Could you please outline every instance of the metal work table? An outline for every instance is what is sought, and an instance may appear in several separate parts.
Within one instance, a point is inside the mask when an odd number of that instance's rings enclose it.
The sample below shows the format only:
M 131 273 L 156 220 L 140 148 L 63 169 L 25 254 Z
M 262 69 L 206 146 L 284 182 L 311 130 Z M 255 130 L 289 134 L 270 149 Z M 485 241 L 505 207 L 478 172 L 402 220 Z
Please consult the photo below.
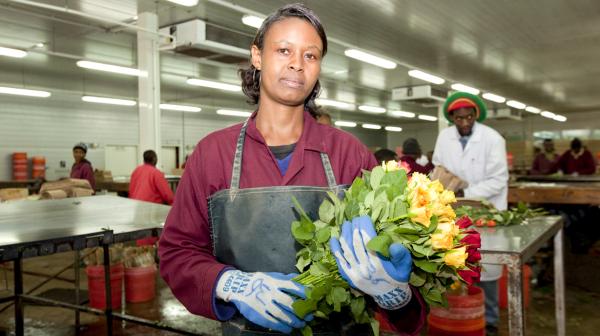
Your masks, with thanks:
M 554 182 L 558 183 L 573 182 L 579 182 L 583 183 L 590 182 L 600 182 L 600 175 L 546 175 L 515 175 L 516 181 L 542 182 Z
M 167 330 L 178 331 L 166 326 L 161 327 L 158 323 L 122 314 L 113 313 L 111 308 L 109 251 L 108 246 L 113 243 L 158 235 L 171 207 L 112 196 L 98 196 L 94 197 L 72 198 L 59 200 L 14 202 L 0 205 L 0 261 L 14 261 L 14 280 L 15 286 L 14 295 L 1 301 L 15 301 L 15 321 L 16 335 L 24 335 L 24 301 L 38 302 L 76 310 L 76 325 L 79 326 L 79 312 L 83 311 L 106 316 L 108 334 L 112 335 L 112 321 L 113 317 Z M 83 306 L 45 299 L 23 294 L 22 259 L 72 250 L 75 251 L 74 267 L 75 271 L 76 302 L 79 302 L 79 252 L 85 247 L 103 246 L 104 255 L 105 279 L 107 309 L 103 311 Z
M 477 227 L 476 230 L 494 242 L 491 246 L 481 247 L 482 263 L 507 265 L 508 271 L 508 299 L 509 321 L 509 335 L 514 336 L 520 336 L 524 335 L 525 326 L 523 292 L 522 265 L 530 258 L 549 240 L 553 237 L 554 249 L 555 312 L 556 310 L 557 335 L 562 336 L 566 335 L 565 324 L 565 292 L 563 254 L 563 224 L 561 216 L 548 216 L 531 219 L 522 225 L 490 228 L 486 227 Z
M 516 203 L 520 202 L 540 204 L 583 204 L 600 205 L 600 182 L 545 182 L 541 183 L 535 182 L 518 182 L 509 184 L 508 199 L 508 203 Z
M 116 192 L 120 196 L 127 197 L 129 190 L 129 179 L 124 180 L 110 181 L 97 181 L 96 186 L 96 190 L 99 191 L 106 190 L 110 192 Z M 174 175 L 166 175 L 165 178 L 174 194 L 182 176 Z

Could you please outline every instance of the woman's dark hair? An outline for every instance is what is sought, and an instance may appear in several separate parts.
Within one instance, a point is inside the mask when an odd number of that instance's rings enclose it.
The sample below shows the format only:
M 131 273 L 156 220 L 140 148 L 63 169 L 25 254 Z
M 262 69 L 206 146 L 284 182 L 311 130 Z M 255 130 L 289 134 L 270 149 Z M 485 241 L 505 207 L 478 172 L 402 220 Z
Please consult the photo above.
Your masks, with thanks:
M 155 164 L 155 163 L 157 160 L 157 155 L 155 151 L 151 150 L 146 150 L 143 154 L 143 158 L 145 163 L 151 164 Z
M 321 39 L 323 47 L 322 57 L 326 55 L 327 49 L 327 38 L 323 27 L 318 17 L 313 11 L 302 4 L 297 3 L 284 6 L 279 9 L 264 20 L 251 45 L 256 45 L 258 49 L 262 51 L 264 46 L 264 39 L 267 32 L 274 23 L 281 21 L 287 18 L 299 18 L 305 20 L 314 27 Z M 245 95 L 249 98 L 248 102 L 252 104 L 257 104 L 260 97 L 260 71 L 251 64 L 249 68 L 239 70 L 240 76 L 242 80 L 242 89 Z M 314 118 L 318 115 L 317 108 L 315 101 L 320 92 L 320 84 L 318 79 L 310 95 L 306 98 L 304 103 L 305 107 Z

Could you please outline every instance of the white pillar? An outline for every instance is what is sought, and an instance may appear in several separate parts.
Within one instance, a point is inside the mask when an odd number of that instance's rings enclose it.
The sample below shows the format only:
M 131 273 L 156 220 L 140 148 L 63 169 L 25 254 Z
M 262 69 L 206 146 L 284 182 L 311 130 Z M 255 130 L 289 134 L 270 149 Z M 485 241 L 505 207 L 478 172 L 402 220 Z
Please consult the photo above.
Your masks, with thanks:
M 438 134 L 444 129 L 448 127 L 448 122 L 445 117 L 443 107 L 445 105 L 440 103 L 438 106 Z
M 142 31 L 138 31 L 137 36 L 137 49 L 138 69 L 147 74 L 138 78 L 139 127 L 138 162 L 143 163 L 143 151 L 151 149 L 157 153 L 160 162 L 161 146 L 161 127 L 160 96 L 159 44 L 158 35 L 149 33 Z M 138 14 L 138 26 L 142 27 L 148 30 L 158 32 L 158 18 L 156 13 L 152 12 L 142 12 Z

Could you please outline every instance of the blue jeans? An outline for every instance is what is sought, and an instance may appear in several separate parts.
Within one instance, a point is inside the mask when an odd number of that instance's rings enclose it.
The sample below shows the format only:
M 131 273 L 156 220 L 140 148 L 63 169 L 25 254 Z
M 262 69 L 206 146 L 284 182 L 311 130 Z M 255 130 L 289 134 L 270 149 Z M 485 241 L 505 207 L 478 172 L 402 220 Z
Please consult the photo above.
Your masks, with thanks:
M 498 290 L 498 280 L 492 281 L 482 281 L 477 285 L 484 290 L 485 298 L 485 315 L 486 325 L 492 325 L 497 327 L 499 318 Z

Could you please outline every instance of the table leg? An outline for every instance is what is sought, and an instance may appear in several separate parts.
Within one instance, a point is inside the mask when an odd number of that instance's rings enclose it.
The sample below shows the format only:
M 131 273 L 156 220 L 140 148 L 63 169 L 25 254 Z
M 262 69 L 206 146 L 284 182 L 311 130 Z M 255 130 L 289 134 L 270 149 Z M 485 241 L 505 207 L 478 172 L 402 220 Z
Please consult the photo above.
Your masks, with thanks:
M 24 305 L 22 297 L 23 291 L 22 264 L 22 260 L 19 256 L 19 258 L 15 259 L 13 268 L 14 276 L 14 292 L 15 296 L 14 300 L 15 322 L 15 334 L 18 336 L 24 336 Z
M 563 228 L 557 232 L 554 238 L 554 270 L 555 292 L 555 310 L 557 325 L 557 335 L 562 336 L 566 335 L 566 327 L 565 323 L 566 319 L 565 304 L 565 287 L 564 274 L 563 251 Z
M 112 307 L 111 293 L 110 268 L 110 263 L 109 244 L 103 244 L 103 257 L 104 261 L 105 283 L 105 295 L 106 301 L 105 299 L 106 305 L 105 312 L 107 328 L 107 335 L 110 336 L 113 334 L 113 325 L 112 320 L 113 322 Z
M 74 282 L 75 288 L 75 304 L 78 305 L 80 304 L 80 250 L 75 249 L 74 254 L 74 276 L 75 284 Z M 75 331 L 77 335 L 80 328 L 80 311 L 75 309 Z
M 522 265 L 521 260 L 516 258 L 508 266 L 508 302 L 509 324 L 509 334 L 512 336 L 520 336 L 524 335 L 525 323 L 524 312 L 523 295 L 522 290 L 523 286 L 522 271 Z

